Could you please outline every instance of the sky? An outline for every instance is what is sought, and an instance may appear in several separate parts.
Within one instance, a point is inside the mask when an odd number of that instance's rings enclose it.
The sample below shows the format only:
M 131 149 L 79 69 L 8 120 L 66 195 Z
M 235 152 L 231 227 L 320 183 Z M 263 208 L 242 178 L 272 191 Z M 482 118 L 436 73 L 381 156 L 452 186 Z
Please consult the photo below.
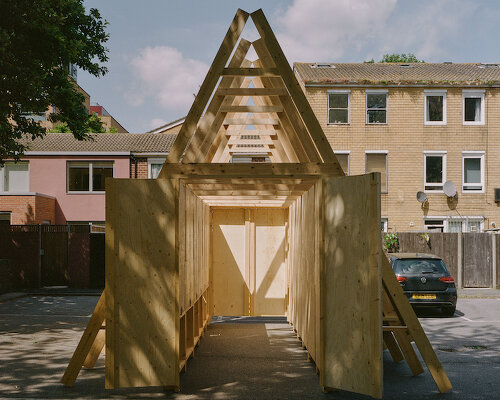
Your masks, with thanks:
M 427 62 L 476 62 L 491 63 L 500 62 L 500 32 L 497 27 L 500 16 L 500 1 L 473 0 L 269 0 L 145 0 L 141 2 L 126 0 L 84 0 L 85 9 L 96 8 L 109 23 L 107 28 L 110 38 L 106 45 L 109 50 L 108 72 L 104 77 L 96 78 L 81 70 L 78 71 L 78 84 L 91 95 L 91 102 L 96 102 L 105 107 L 130 133 L 143 133 L 186 115 L 238 8 L 251 12 L 262 8 L 290 64 L 294 62 L 361 62 L 373 59 L 380 60 L 385 53 L 412 53 Z M 256 40 L 259 36 L 250 19 L 242 35 L 249 40 Z

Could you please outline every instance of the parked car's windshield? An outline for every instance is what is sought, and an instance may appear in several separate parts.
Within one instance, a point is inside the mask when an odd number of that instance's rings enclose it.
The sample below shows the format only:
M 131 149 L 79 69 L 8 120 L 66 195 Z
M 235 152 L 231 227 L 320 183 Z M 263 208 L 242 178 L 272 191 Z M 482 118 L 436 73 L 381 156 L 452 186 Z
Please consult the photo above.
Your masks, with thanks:
M 428 274 L 432 273 L 447 274 L 448 272 L 442 260 L 436 259 L 421 259 L 418 258 L 414 259 L 400 259 L 396 260 L 393 266 L 394 272 L 401 275 L 410 274 Z

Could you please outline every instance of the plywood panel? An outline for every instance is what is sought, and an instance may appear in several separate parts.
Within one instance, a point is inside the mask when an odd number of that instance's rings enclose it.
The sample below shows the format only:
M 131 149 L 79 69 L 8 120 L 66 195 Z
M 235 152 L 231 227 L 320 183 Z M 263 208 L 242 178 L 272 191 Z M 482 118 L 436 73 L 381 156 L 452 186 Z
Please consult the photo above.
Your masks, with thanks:
M 382 398 L 382 337 L 381 282 L 381 250 L 379 229 L 380 225 L 380 174 L 369 174 L 361 176 L 334 178 L 325 178 L 324 195 L 325 213 L 324 220 L 325 256 L 321 279 L 321 304 L 323 358 L 320 379 L 323 387 L 345 390 Z
M 214 315 L 239 316 L 244 315 L 248 315 L 248 309 L 245 311 L 245 298 L 248 294 L 247 286 L 245 282 L 245 220 L 244 209 L 231 209 L 229 210 L 213 210 L 212 215 L 212 238 L 213 242 L 212 249 L 214 304 Z
M 178 186 L 175 180 L 112 179 L 107 181 L 107 225 L 112 228 L 111 242 L 107 240 L 106 257 L 106 294 L 106 305 L 107 353 L 112 353 L 112 363 L 106 362 L 106 384 L 107 388 L 150 386 L 179 387 L 178 360 L 178 343 L 176 335 L 179 331 L 178 288 L 178 256 L 177 228 Z
M 255 265 L 255 295 L 253 296 L 254 302 L 254 315 L 285 315 L 286 276 L 285 275 L 285 245 L 286 241 L 285 228 L 285 210 L 279 209 L 260 209 L 258 210 L 253 210 L 256 234 Z

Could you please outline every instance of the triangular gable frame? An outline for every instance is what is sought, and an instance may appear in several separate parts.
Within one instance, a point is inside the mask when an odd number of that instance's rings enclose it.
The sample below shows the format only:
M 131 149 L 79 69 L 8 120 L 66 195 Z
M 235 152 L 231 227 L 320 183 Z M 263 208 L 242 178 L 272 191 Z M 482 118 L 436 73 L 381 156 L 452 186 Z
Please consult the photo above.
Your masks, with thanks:
M 261 190 L 276 187 L 270 198 L 284 198 L 281 207 L 286 207 L 297 197 L 298 187 L 313 181 L 332 184 L 332 178 L 344 175 L 330 145 L 278 43 L 262 11 L 258 10 L 251 14 L 238 10 L 193 104 L 160 173 L 159 180 L 170 181 L 173 189 L 183 180 L 189 185 L 206 187 L 207 196 L 229 191 L 234 196 L 233 186 L 244 188 L 237 192 L 243 198 L 262 199 Z M 441 393 L 451 389 L 451 385 L 418 320 L 383 254 L 379 265 L 381 296 L 379 296 L 382 326 L 379 327 L 384 342 L 396 362 L 405 358 L 414 374 L 421 374 L 423 370 L 411 344 L 414 340 Z M 227 160 L 227 132 L 231 130 L 225 118 L 234 119 L 232 113 L 241 110 L 248 112 L 259 110 L 278 115 L 280 129 L 275 129 L 273 124 L 265 124 L 255 131 L 273 130 L 271 157 L 282 162 L 252 166 L 211 162 L 215 160 Z M 103 293 L 62 379 L 65 385 L 72 386 L 82 366 L 92 369 L 104 345 L 104 332 L 105 304 L 110 304 Z M 262 38 L 252 43 L 239 38 L 250 15 Z M 252 44 L 260 58 L 251 64 L 245 57 Z M 338 388 L 356 391 L 356 388 L 345 388 L 339 380 L 334 387 L 329 387 L 321 374 L 321 384 L 325 390 Z M 382 388 L 380 383 L 365 393 L 381 398 Z M 254 107 L 246 107 L 246 97 L 261 94 Z M 176 195 L 172 195 L 171 210 L 176 210 Z M 248 77 L 253 77 L 254 88 L 248 88 Z M 246 186 L 257 183 L 251 191 Z M 320 360 L 321 368 L 325 368 L 324 360 Z M 371 180 L 380 178 L 372 175 Z M 178 382 L 173 387 L 178 389 Z

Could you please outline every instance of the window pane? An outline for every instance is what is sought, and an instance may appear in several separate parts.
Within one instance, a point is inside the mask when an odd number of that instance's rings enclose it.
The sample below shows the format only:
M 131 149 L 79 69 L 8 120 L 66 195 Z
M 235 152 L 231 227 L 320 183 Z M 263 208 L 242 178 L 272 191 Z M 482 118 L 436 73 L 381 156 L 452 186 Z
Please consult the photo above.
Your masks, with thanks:
M 464 158 L 464 183 L 481 183 L 481 158 Z
M 348 108 L 348 94 L 329 94 L 329 108 Z
M 466 98 L 464 99 L 465 103 L 465 121 L 480 121 L 481 119 L 481 98 Z
M 427 115 L 428 121 L 443 121 L 443 96 L 427 96 Z
M 335 154 L 335 156 L 337 159 L 342 169 L 347 176 L 348 174 L 348 168 L 349 154 Z
M 472 220 L 469 220 L 468 223 L 468 232 L 481 232 L 481 222 L 477 220 L 476 221 Z
M 371 109 L 374 108 L 386 108 L 386 94 L 367 94 L 367 108 Z
M 386 163 L 387 154 L 366 154 L 366 173 L 377 172 L 381 172 L 381 192 L 387 192 L 387 161 Z
M 112 165 L 105 166 L 93 165 L 93 174 L 92 178 L 93 186 L 92 191 L 105 191 L 105 178 L 112 177 L 113 175 L 113 170 Z
M 368 112 L 368 123 L 386 123 L 386 111 L 372 110 L 374 111 L 370 110 Z
M 68 173 L 68 187 L 69 191 L 89 191 L 89 167 L 77 166 L 73 166 L 75 167 L 70 166 Z
M 11 213 L 9 212 L 2 212 L 4 213 L 0 213 L 0 225 L 10 225 L 11 221 Z
M 442 183 L 443 179 L 443 156 L 426 156 L 426 183 Z
M 457 221 L 454 221 L 452 220 L 448 222 L 448 232 L 454 233 L 458 233 L 462 232 L 462 222 L 461 220 Z
M 151 164 L 151 177 L 152 179 L 156 179 L 158 176 L 160 172 L 163 165 L 164 164 Z
M 348 123 L 348 110 L 333 109 L 329 109 L 329 123 Z
M 5 172 L 4 190 L 10 192 L 29 192 L 29 179 L 28 162 L 21 162 L 19 163 L 6 163 L 4 168 Z

